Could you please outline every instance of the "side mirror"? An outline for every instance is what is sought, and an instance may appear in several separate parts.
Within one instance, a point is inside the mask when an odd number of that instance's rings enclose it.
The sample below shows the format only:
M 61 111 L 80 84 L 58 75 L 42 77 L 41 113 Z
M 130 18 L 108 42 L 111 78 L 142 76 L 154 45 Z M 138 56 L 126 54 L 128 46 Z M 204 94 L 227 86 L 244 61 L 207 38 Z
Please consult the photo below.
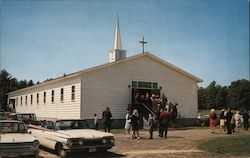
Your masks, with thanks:
M 27 132 L 30 134 L 32 134 L 32 131 Z

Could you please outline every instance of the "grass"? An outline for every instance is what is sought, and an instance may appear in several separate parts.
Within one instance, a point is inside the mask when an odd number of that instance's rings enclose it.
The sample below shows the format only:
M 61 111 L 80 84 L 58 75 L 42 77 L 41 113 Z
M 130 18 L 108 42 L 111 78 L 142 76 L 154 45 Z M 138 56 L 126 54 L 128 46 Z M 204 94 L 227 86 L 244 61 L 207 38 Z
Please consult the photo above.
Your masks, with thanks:
M 202 142 L 199 144 L 197 146 L 198 149 L 203 150 L 210 153 L 220 154 L 224 154 L 238 156 L 250 156 L 250 136 L 230 136 L 226 137 L 223 137 L 215 138 Z

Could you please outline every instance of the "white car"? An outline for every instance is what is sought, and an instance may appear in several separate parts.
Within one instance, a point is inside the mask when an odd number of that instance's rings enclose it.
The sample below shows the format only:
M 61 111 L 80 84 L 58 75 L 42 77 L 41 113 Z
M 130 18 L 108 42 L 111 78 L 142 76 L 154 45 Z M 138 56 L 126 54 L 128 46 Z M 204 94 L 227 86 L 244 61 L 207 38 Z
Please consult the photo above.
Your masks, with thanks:
M 19 121 L 7 120 L 4 120 L 0 121 L 0 157 L 13 157 L 28 156 L 32 156 L 36 157 L 38 153 L 38 151 L 39 141 L 35 139 L 36 138 L 29 133 L 28 134 L 25 124 Z
M 32 133 L 39 141 L 41 145 L 48 148 L 56 151 L 61 157 L 65 157 L 67 153 L 71 152 L 82 151 L 92 152 L 101 151 L 106 151 L 114 146 L 114 142 L 115 142 L 113 134 L 95 130 L 93 129 L 89 129 L 89 126 L 87 120 L 47 120 L 41 124 L 41 128 L 40 126 L 29 125 L 29 129 Z

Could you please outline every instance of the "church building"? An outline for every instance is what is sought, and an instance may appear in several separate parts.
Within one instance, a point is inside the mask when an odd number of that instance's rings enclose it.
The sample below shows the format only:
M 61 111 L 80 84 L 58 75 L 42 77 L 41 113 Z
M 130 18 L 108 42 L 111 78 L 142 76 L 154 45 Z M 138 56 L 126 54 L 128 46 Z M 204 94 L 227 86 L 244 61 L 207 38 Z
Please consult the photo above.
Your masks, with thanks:
M 107 105 L 111 110 L 115 124 L 122 127 L 126 113 L 128 106 L 132 104 L 135 93 L 137 93 L 145 95 L 147 93 L 161 96 L 163 94 L 174 103 L 178 103 L 178 119 L 183 122 L 184 120 L 186 124 L 191 124 L 196 121 L 198 106 L 198 88 L 197 83 L 202 82 L 201 79 L 163 60 L 148 52 L 143 53 L 129 57 L 126 56 L 126 50 L 122 49 L 119 21 L 116 21 L 114 48 L 109 55 L 109 63 L 90 68 L 38 84 L 8 93 L 8 102 L 12 102 L 15 106 L 16 112 L 25 113 L 35 113 L 38 119 L 44 119 L 48 118 L 59 119 L 92 119 L 95 112 L 100 119 L 102 116 L 102 112 Z

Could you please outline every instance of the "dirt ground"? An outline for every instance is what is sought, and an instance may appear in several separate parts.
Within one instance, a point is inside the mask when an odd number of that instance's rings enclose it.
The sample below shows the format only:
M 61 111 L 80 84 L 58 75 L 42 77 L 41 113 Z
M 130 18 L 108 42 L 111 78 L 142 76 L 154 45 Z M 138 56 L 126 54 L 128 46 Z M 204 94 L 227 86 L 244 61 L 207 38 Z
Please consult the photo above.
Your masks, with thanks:
M 157 130 L 154 133 L 154 139 L 152 140 L 148 139 L 148 133 L 145 131 L 140 133 L 142 139 L 138 140 L 132 140 L 124 138 L 124 134 L 118 134 L 114 137 L 116 137 L 116 142 L 117 146 L 113 148 L 114 151 L 118 151 L 130 158 L 137 157 L 135 158 L 142 157 L 170 157 L 216 157 L 216 155 L 210 154 L 205 153 L 196 149 L 196 145 L 200 142 L 204 141 L 210 138 L 229 136 L 223 131 L 217 130 L 213 135 L 208 128 L 204 128 L 200 129 L 175 130 L 173 129 L 168 132 L 168 138 L 159 138 Z M 250 135 L 250 132 L 240 131 L 242 132 L 235 133 L 232 135 Z M 222 155 L 218 156 L 222 158 Z
M 138 139 L 133 139 L 133 140 L 126 138 L 125 134 L 115 134 L 116 146 L 111 149 L 107 154 L 88 154 L 90 155 L 82 154 L 72 155 L 72 157 L 117 157 L 140 158 L 163 158 L 167 157 L 172 158 L 191 158 L 210 157 L 214 158 L 219 157 L 231 157 L 227 155 L 227 156 L 206 153 L 197 149 L 196 150 L 196 145 L 200 142 L 204 141 L 210 138 L 219 137 L 224 137 L 229 136 L 225 132 L 217 130 L 215 134 L 212 134 L 208 128 L 199 128 L 195 129 L 178 130 L 172 129 L 168 132 L 168 138 L 159 138 L 157 130 L 154 133 L 154 139 L 148 139 L 149 135 L 147 131 L 144 130 L 140 132 L 141 139 L 137 140 Z M 57 157 L 56 155 L 52 154 L 45 150 L 40 150 L 40 157 L 50 158 Z M 246 132 L 247 131 L 241 131 L 232 135 L 250 135 L 250 131 Z

